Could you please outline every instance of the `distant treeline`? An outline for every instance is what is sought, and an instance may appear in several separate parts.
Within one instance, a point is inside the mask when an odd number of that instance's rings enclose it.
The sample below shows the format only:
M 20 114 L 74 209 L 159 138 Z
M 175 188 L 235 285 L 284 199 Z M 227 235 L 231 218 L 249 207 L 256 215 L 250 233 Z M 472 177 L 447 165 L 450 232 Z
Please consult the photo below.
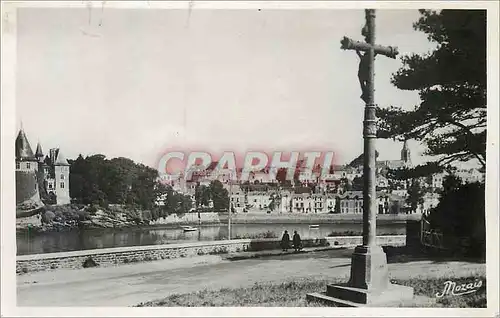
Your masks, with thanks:
M 80 154 L 76 160 L 69 160 L 70 166 L 70 195 L 74 204 L 93 204 L 105 207 L 111 204 L 118 204 L 137 207 L 143 210 L 151 210 L 153 219 L 175 213 L 180 215 L 188 212 L 194 207 L 190 196 L 174 191 L 170 186 L 160 183 L 157 178 L 158 174 L 157 170 L 123 157 L 108 159 L 102 154 L 84 157 Z M 206 204 L 208 200 L 212 200 L 214 210 L 227 210 L 228 202 L 228 194 L 219 181 L 214 181 L 210 186 L 197 188 L 195 202 L 199 206 Z M 163 205 L 157 206 L 158 198 L 162 198 Z
M 97 204 L 103 206 L 110 204 L 123 204 L 140 206 L 145 209 L 149 209 L 153 207 L 157 192 L 165 189 L 159 189 L 158 184 L 156 180 L 158 175 L 156 170 L 141 164 L 136 164 L 131 160 L 123 157 L 118 158 L 108 159 L 103 155 L 98 154 L 84 158 L 80 155 L 76 160 L 69 160 L 70 166 L 70 195 L 74 203 L 91 204 Z

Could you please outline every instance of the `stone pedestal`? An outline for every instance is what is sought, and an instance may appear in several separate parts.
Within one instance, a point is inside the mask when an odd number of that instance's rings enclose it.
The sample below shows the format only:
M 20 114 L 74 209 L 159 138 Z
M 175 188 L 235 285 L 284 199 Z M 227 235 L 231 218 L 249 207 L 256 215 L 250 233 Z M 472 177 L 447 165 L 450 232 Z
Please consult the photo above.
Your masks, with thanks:
M 376 306 L 380 307 L 385 306 L 396 305 L 413 298 L 413 288 L 399 285 L 391 284 L 388 277 L 387 260 L 386 255 L 382 248 L 376 245 L 374 246 L 357 246 L 352 256 L 351 271 L 350 279 L 346 284 L 336 285 L 328 285 L 326 292 L 306 294 L 307 300 L 312 301 L 321 302 L 335 306 L 351 307 Z

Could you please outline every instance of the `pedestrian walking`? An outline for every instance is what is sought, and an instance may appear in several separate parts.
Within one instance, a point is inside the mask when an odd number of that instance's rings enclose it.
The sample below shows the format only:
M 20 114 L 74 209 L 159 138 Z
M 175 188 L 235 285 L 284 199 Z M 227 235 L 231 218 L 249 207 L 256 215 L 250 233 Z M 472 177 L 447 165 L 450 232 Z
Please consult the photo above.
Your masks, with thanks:
M 295 252 L 301 251 L 302 247 L 300 235 L 296 232 L 298 231 L 294 231 L 293 239 L 293 245 Z
M 284 251 L 286 252 L 290 246 L 290 237 L 287 230 L 285 230 L 281 240 L 281 246 L 283 250 Z

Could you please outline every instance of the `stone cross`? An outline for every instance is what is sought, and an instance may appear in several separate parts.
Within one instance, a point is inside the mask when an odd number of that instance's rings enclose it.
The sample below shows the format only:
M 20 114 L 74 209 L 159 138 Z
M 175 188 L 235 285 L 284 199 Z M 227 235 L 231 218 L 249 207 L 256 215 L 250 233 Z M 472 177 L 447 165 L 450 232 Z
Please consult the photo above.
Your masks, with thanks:
M 360 58 L 358 76 L 362 92 L 361 97 L 366 104 L 365 109 L 365 117 L 363 125 L 364 149 L 364 161 L 363 216 L 363 245 L 373 245 L 375 241 L 376 229 L 376 213 L 377 209 L 376 198 L 376 165 L 375 146 L 374 142 L 376 137 L 376 121 L 374 97 L 374 66 L 375 56 L 379 54 L 395 59 L 398 52 L 397 47 L 375 45 L 375 10 L 368 8 L 365 12 L 366 23 L 361 32 L 364 37 L 366 42 L 355 41 L 346 37 L 341 40 L 341 48 L 345 50 L 355 50 Z
M 366 23 L 361 32 L 367 42 L 360 42 L 344 37 L 341 42 L 343 50 L 355 50 L 360 58 L 358 75 L 362 91 L 361 97 L 365 103 L 365 110 L 363 126 L 364 151 L 363 174 L 364 178 L 363 193 L 363 237 L 362 244 L 356 247 L 352 255 L 350 279 L 346 284 L 328 285 L 326 293 L 312 293 L 307 295 L 308 301 L 319 301 L 344 306 L 379 306 L 389 303 L 413 298 L 413 288 L 391 284 L 389 280 L 386 254 L 376 241 L 376 217 L 377 209 L 376 186 L 376 158 L 375 154 L 376 124 L 374 97 L 374 65 L 375 55 L 380 54 L 394 59 L 398 53 L 397 48 L 380 46 L 375 44 L 375 10 L 367 9 L 365 13 Z

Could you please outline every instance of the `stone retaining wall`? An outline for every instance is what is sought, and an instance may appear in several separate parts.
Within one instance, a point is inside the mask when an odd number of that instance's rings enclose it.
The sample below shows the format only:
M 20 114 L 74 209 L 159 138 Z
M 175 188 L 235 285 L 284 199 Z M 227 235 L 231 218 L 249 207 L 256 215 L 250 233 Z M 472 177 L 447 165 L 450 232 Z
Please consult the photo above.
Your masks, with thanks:
M 18 256 L 16 263 L 16 273 L 22 273 L 55 269 L 82 268 L 85 261 L 90 258 L 101 267 L 117 265 L 138 262 L 187 257 L 191 257 L 201 255 L 209 255 L 224 254 L 245 251 L 247 250 L 251 240 L 233 240 L 229 241 L 219 241 L 175 244 L 127 247 L 87 250 L 57 253 L 50 253 Z
M 354 247 L 362 244 L 362 236 L 337 236 L 333 237 L 327 237 L 326 239 L 331 247 L 336 247 L 334 246 L 343 247 Z M 376 239 L 377 244 L 381 246 L 406 246 L 406 235 L 387 235 L 385 236 L 377 236 Z
M 362 214 L 348 214 L 310 213 L 306 214 L 302 213 L 279 213 L 275 212 L 270 214 L 262 213 L 238 213 L 233 215 L 231 220 L 233 224 L 239 224 L 272 223 L 309 224 L 320 224 L 343 223 L 362 223 Z M 414 220 L 418 221 L 422 218 L 420 214 L 379 214 L 377 217 L 377 223 L 388 223 L 413 221 Z M 220 222 L 226 223 L 228 218 L 228 214 L 220 214 L 219 217 Z
M 178 224 L 187 223 L 196 223 L 200 221 L 203 223 L 220 223 L 219 214 L 214 212 L 200 212 L 200 218 L 198 218 L 198 213 L 187 213 L 179 217 L 175 214 L 171 214 L 163 218 L 160 218 L 154 221 L 150 221 L 150 225 Z
M 216 255 L 250 251 L 258 251 L 280 249 L 280 239 L 242 239 L 240 240 L 199 242 L 193 243 L 124 247 L 76 251 L 68 252 L 40 254 L 17 256 L 16 265 L 16 274 L 59 269 L 72 269 L 83 268 L 86 261 L 90 263 L 95 262 L 98 266 L 102 267 L 139 262 L 187 257 L 193 257 L 203 255 Z M 322 239 L 303 239 L 303 247 L 351 247 L 361 244 L 362 236 L 343 236 L 341 237 L 330 237 Z M 406 235 L 382 236 L 376 238 L 380 245 L 398 246 L 405 245 Z

